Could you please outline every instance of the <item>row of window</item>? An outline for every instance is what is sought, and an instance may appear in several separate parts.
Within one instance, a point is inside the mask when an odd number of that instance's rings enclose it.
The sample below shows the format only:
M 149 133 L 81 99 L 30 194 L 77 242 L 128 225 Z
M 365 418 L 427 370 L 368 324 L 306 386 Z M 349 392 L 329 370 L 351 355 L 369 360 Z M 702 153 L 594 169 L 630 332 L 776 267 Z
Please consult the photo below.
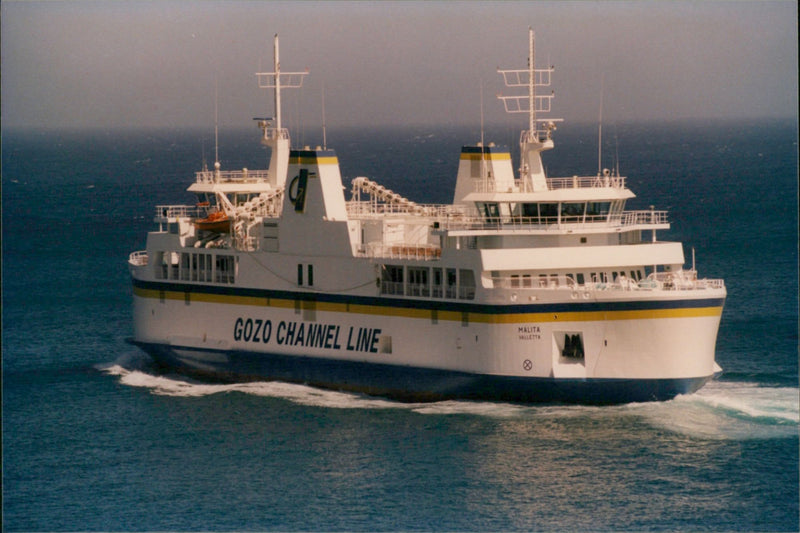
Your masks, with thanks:
M 234 284 L 238 265 L 237 257 L 232 255 L 195 252 L 174 252 L 156 251 L 155 256 L 155 278 L 160 279 L 182 281 L 189 281 L 223 283 Z
M 607 220 L 609 213 L 620 213 L 624 207 L 624 201 L 607 202 L 587 202 L 513 203 L 477 202 L 477 207 L 482 216 L 488 221 L 495 222 L 513 219 L 521 219 L 524 223 L 539 224 L 551 224 L 561 222 L 595 222 Z
M 463 299 L 470 300 L 475 299 L 475 277 L 472 270 L 463 269 L 432 267 L 416 267 L 397 265 L 382 265 L 380 288 L 381 294 L 392 295 L 438 298 Z
M 528 274 L 524 274 L 520 275 L 516 274 L 510 276 L 510 286 L 513 288 L 550 288 L 562 286 L 570 286 L 603 283 L 619 283 L 624 279 L 639 281 L 643 280 L 643 273 L 639 270 L 631 270 L 627 271 L 620 271 L 558 274 L 540 274 L 536 276 Z M 499 276 L 495 274 L 494 278 L 497 279 Z

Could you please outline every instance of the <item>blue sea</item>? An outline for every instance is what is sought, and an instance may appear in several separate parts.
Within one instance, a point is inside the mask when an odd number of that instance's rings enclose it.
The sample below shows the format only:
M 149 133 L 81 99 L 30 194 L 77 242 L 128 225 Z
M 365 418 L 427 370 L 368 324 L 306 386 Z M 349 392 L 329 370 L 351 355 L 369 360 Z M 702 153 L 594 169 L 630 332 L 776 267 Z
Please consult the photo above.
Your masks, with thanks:
M 688 259 L 694 247 L 700 274 L 725 279 L 729 293 L 717 343 L 717 360 L 726 372 L 699 392 L 667 402 L 600 407 L 455 401 L 410 404 L 283 383 L 213 384 L 158 373 L 146 356 L 124 341 L 132 335 L 130 283 L 126 263 L 130 251 L 143 249 L 156 204 L 193 202 L 185 190 L 205 158 L 213 163 L 213 135 L 206 131 L 2 131 L 2 526 L 5 531 L 279 530 L 372 531 L 799 531 L 798 424 L 798 165 L 797 122 L 749 121 L 617 124 L 604 126 L 604 166 L 619 166 L 637 197 L 628 204 L 631 209 L 669 209 L 672 228 L 658 237 L 683 241 Z M 365 175 L 418 202 L 450 202 L 461 145 L 479 141 L 479 129 L 444 126 L 328 131 L 328 146 L 337 150 L 345 182 Z M 596 173 L 596 126 L 565 123 L 555 134 L 556 149 L 544 155 L 550 176 Z M 223 169 L 265 168 L 267 155 L 255 130 L 221 132 L 219 149 Z M 487 128 L 486 139 L 517 148 L 518 128 L 504 125 Z M 321 135 L 305 132 L 304 144 L 319 144 Z

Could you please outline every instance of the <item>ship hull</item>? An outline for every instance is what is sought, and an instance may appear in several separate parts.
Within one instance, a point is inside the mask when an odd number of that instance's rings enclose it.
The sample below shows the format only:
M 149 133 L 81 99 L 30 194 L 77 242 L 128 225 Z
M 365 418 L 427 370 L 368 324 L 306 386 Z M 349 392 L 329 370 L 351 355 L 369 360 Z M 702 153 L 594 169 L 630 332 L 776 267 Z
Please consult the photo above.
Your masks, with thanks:
M 435 401 L 455 399 L 541 403 L 552 402 L 600 405 L 669 400 L 678 395 L 694 393 L 712 379 L 713 375 L 685 378 L 661 379 L 595 379 L 545 378 L 473 374 L 464 372 L 289 355 L 239 351 L 221 351 L 130 341 L 151 356 L 157 364 L 166 370 L 203 379 L 228 382 L 281 381 L 305 384 L 322 388 L 375 395 L 403 401 Z
M 666 400 L 698 390 L 720 370 L 714 361 L 715 341 L 724 298 L 591 302 L 512 306 L 451 303 L 443 308 L 432 308 L 430 302 L 380 298 L 348 298 L 273 291 L 243 290 L 213 290 L 196 286 L 134 281 L 134 343 L 169 371 L 222 381 L 277 380 L 414 401 L 453 399 L 604 404 Z M 581 358 L 564 356 L 566 338 L 581 337 Z

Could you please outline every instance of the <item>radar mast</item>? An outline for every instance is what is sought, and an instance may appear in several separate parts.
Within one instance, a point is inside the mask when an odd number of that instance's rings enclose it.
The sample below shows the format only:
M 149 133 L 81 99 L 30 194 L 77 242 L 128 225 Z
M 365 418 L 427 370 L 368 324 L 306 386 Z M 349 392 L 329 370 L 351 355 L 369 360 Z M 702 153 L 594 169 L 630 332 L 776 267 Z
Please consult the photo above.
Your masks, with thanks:
M 528 67 L 524 69 L 498 69 L 498 73 L 502 75 L 506 87 L 527 87 L 527 94 L 506 96 L 498 94 L 497 96 L 504 104 L 506 113 L 528 113 L 528 130 L 521 132 L 520 141 L 521 150 L 520 175 L 524 190 L 533 191 L 547 190 L 546 176 L 541 161 L 541 151 L 553 148 L 551 133 L 555 128 L 555 123 L 563 119 L 542 119 L 537 117 L 537 113 L 550 113 L 550 103 L 555 94 L 537 94 L 536 87 L 549 87 L 551 82 L 551 74 L 554 70 L 553 66 L 539 69 L 535 68 L 535 42 L 533 29 L 529 27 L 529 48 Z

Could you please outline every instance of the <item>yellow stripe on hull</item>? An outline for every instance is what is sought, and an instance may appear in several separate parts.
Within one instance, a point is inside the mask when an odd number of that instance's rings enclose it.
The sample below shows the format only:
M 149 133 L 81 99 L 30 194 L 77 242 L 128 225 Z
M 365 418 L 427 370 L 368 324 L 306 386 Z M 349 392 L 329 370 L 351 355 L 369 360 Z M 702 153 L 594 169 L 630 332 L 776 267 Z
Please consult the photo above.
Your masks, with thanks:
M 163 291 L 133 287 L 134 295 L 144 298 L 176 300 L 184 301 L 189 293 L 190 301 L 231 305 L 243 305 L 259 307 L 271 307 L 285 309 L 294 308 L 299 301 L 303 309 L 313 309 L 323 312 L 347 313 L 425 319 L 431 319 L 435 315 L 438 320 L 451 321 L 464 321 L 495 324 L 562 322 L 602 321 L 705 317 L 721 317 L 723 307 L 718 306 L 661 309 L 557 312 L 501 314 L 408 308 L 341 303 L 297 300 L 292 299 L 199 293 L 176 291 Z

